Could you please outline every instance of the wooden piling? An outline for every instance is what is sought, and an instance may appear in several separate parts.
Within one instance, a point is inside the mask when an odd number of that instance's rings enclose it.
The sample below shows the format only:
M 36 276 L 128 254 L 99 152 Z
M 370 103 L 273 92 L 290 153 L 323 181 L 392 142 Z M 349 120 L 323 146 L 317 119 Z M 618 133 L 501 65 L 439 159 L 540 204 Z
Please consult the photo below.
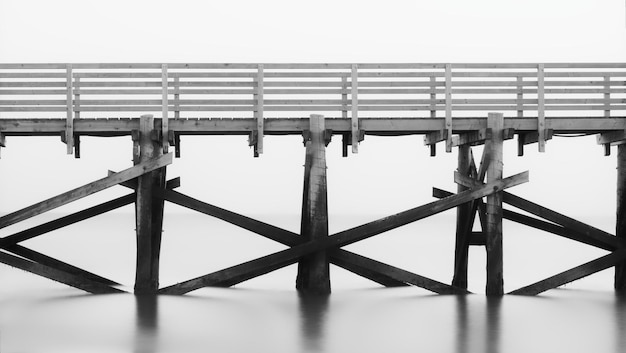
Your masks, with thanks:
M 308 138 L 305 142 L 306 149 L 301 227 L 301 236 L 308 242 L 314 242 L 328 237 L 327 179 L 326 174 L 325 143 L 324 135 L 325 123 L 323 115 L 311 115 Z M 327 294 L 331 292 L 328 257 L 326 251 L 319 251 L 303 257 L 299 262 L 296 287 L 300 292 L 314 294 Z
M 165 167 L 145 174 L 139 177 L 136 193 L 136 232 L 137 248 L 135 289 L 135 294 L 156 294 L 159 286 L 159 263 L 163 214 L 163 199 L 156 197 L 155 189 L 165 189 Z M 142 115 L 140 121 L 138 148 L 134 148 L 136 154 L 133 161 L 141 163 L 157 158 L 163 154 L 163 149 L 160 141 L 152 138 L 160 134 L 154 134 L 154 119 L 152 115 Z
M 502 237 L 502 227 L 503 211 L 502 207 L 503 195 L 501 191 L 497 191 L 487 196 L 486 211 L 486 234 L 487 272 L 486 295 L 491 296 L 500 296 L 504 294 L 503 287 L 503 260 Z M 502 113 L 489 113 L 488 118 L 487 125 L 492 131 L 491 139 L 487 140 L 485 147 L 489 149 L 490 162 L 487 171 L 487 182 L 492 183 L 502 179 L 503 175 L 503 132 L 504 119 Z
M 468 256 L 469 248 L 469 233 L 472 229 L 468 229 L 468 225 L 472 216 L 472 203 L 470 202 L 457 206 L 457 213 L 456 237 L 453 280 L 451 285 L 467 289 Z M 471 147 L 466 144 L 458 146 L 458 167 L 457 172 L 463 175 L 469 176 L 472 156 L 471 155 Z M 458 183 L 458 192 L 461 193 L 469 188 Z
M 623 239 L 626 239 L 626 144 L 618 144 L 617 163 L 617 189 L 616 228 L 616 237 Z M 615 266 L 615 270 L 614 287 L 616 291 L 626 293 L 626 262 L 622 262 Z

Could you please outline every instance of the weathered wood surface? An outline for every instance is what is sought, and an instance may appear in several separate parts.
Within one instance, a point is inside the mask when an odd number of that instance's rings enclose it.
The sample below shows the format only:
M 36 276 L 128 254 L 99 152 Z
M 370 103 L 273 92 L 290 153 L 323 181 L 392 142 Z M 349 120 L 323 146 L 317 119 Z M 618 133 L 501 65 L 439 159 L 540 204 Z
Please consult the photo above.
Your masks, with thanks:
M 502 191 L 491 193 L 487 196 L 486 205 L 486 229 L 484 229 L 486 236 L 486 250 L 487 254 L 486 261 L 487 272 L 486 295 L 491 296 L 504 295 L 503 284 L 503 261 L 502 232 L 502 202 L 503 198 Z M 499 180 L 503 177 L 503 132 L 504 118 L 501 113 L 489 113 L 488 118 L 488 128 L 491 129 L 491 139 L 487 140 L 485 146 L 490 159 L 486 174 L 487 182 L 492 182 Z
M 256 120 L 251 118 L 224 119 L 220 118 L 212 118 L 190 119 L 183 118 L 179 119 L 170 119 L 169 127 L 179 135 L 248 135 L 256 127 Z M 426 134 L 437 131 L 441 131 L 445 126 L 442 118 L 419 118 L 396 117 L 392 118 L 360 118 L 358 128 L 366 134 L 402 135 L 411 134 Z M 556 133 L 596 133 L 617 131 L 626 129 L 626 120 L 622 118 L 596 118 L 546 117 L 546 127 Z M 1 118 L 0 123 L 0 132 L 6 136 L 58 136 L 65 128 L 65 120 L 53 118 L 19 119 Z M 139 123 L 137 118 L 107 119 L 94 119 L 82 118 L 74 120 L 74 132 L 81 135 L 104 136 L 129 136 L 133 130 L 137 130 Z M 264 130 L 266 135 L 301 135 L 308 127 L 308 118 L 269 118 L 265 120 Z M 453 121 L 453 133 L 475 132 L 485 128 L 487 119 L 483 117 L 455 117 Z M 510 118 L 506 117 L 504 129 L 514 129 L 519 133 L 536 132 L 537 126 L 536 118 Z M 351 133 L 351 119 L 328 118 L 326 126 L 336 134 Z
M 33 250 L 16 244 L 3 246 L 3 249 L 33 262 L 76 276 L 76 280 L 83 278 L 88 281 L 98 282 L 107 285 L 120 285 L 118 283 L 85 270 L 61 261 Z
M 327 238 L 329 234 L 328 223 L 327 184 L 326 165 L 325 120 L 323 115 L 311 115 L 309 132 L 305 141 L 306 150 L 305 155 L 301 226 L 300 236 L 307 242 L 315 242 Z M 327 251 L 320 251 L 301 258 L 298 264 L 298 272 L 296 280 L 296 287 L 301 293 L 320 294 L 327 294 L 331 292 L 329 265 Z
M 505 209 L 503 211 L 503 218 L 524 225 L 566 238 L 599 248 L 604 250 L 613 251 L 626 246 L 626 240 L 621 240 L 611 236 L 594 237 L 590 237 L 585 234 L 551 222 L 549 222 L 516 212 Z M 454 195 L 454 193 L 437 188 L 433 188 L 433 197 L 442 198 Z
M 90 280 L 44 265 L 27 260 L 4 252 L 0 251 L 0 262 L 13 267 L 41 276 L 67 285 L 76 288 L 95 294 L 125 293 L 123 291 L 102 283 Z
M 623 242 L 626 241 L 626 145 L 622 144 L 618 146 L 617 165 L 617 184 L 616 207 L 616 238 Z M 614 287 L 617 291 L 622 292 L 626 291 L 626 261 L 622 261 L 617 263 L 615 268 Z
M 85 197 L 120 183 L 137 177 L 153 170 L 163 167 L 172 163 L 172 155 L 168 154 L 135 166 L 113 175 L 101 179 L 35 204 L 4 216 L 0 218 L 0 229 L 30 218 Z
M 334 249 L 330 254 L 335 260 L 340 259 L 349 259 L 351 264 L 359 266 L 366 269 L 376 269 L 378 273 L 381 273 L 400 283 L 407 283 L 415 286 L 420 287 L 439 294 L 468 294 L 469 292 L 464 288 L 446 284 L 423 276 L 418 275 L 402 269 L 352 253 L 345 252 L 341 253 Z
M 511 187 L 528 181 L 528 173 L 522 173 L 517 175 L 468 190 L 459 194 L 436 201 L 338 233 L 325 239 L 310 243 L 301 244 L 288 249 L 209 274 L 186 281 L 161 289 L 158 293 L 169 294 L 184 294 L 208 286 L 230 286 L 270 272 L 297 262 L 301 257 L 318 251 L 345 246 L 439 213 L 469 201 L 486 196 L 491 193 Z
M 457 207 L 456 224 L 455 250 L 454 263 L 454 269 L 452 285 L 462 288 L 467 288 L 468 284 L 467 280 L 468 268 L 469 240 L 471 229 L 472 220 L 474 216 L 473 209 L 473 202 L 468 202 Z M 471 166 L 472 153 L 469 145 L 460 145 L 458 151 L 457 166 L 457 172 L 463 175 L 471 176 Z M 458 185 L 457 192 L 463 192 L 469 188 L 462 185 Z
M 163 190 L 166 186 L 166 171 L 164 166 L 138 176 L 137 181 L 135 208 L 136 220 L 136 241 L 137 247 L 135 284 L 134 288 L 135 294 L 155 294 L 159 286 L 160 254 L 163 220 L 164 200 L 155 196 L 155 190 Z M 139 146 L 138 154 L 133 157 L 138 165 L 150 163 L 162 157 L 163 153 L 162 140 L 155 130 L 154 118 L 150 115 L 143 115 L 140 120 L 139 138 L 137 142 Z M 153 136 L 157 137 L 156 141 Z
M 536 295 L 548 290 L 555 288 L 582 278 L 616 265 L 626 260 L 626 249 L 621 249 L 566 271 L 530 285 L 511 292 L 508 294 L 527 295 Z

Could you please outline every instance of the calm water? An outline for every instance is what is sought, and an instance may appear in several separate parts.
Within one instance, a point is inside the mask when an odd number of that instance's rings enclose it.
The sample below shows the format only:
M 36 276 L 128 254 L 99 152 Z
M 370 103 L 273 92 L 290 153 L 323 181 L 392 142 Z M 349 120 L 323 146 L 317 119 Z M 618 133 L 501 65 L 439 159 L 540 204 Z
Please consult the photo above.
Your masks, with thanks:
M 606 271 L 537 297 L 506 296 L 502 299 L 489 299 L 480 294 L 464 296 L 438 296 L 417 288 L 384 289 L 339 269 L 332 268 L 333 294 L 327 298 L 300 297 L 293 289 L 296 268 L 291 266 L 230 289 L 203 289 L 184 296 L 136 297 L 129 294 L 94 296 L 0 265 L 0 353 L 64 352 L 442 352 L 623 352 L 626 347 L 626 300 L 616 297 L 611 290 L 612 272 Z M 167 285 L 278 250 L 282 247 L 226 225 L 199 217 L 168 217 L 164 233 L 161 283 Z M 114 214 L 28 241 L 25 245 L 119 281 L 129 290 L 133 283 L 134 253 L 132 216 Z M 431 220 L 349 247 L 354 251 L 445 282 L 450 281 L 453 243 L 452 222 L 436 217 Z M 509 291 L 603 254 L 559 239 L 529 232 L 507 224 L 505 228 L 505 288 Z M 484 249 L 471 250 L 470 289 L 481 294 L 484 286 Z M 273 220 L 286 229 L 297 230 L 297 220 Z M 340 229 L 359 223 L 365 219 L 343 220 Z M 557 248 L 559 257 L 552 257 Z

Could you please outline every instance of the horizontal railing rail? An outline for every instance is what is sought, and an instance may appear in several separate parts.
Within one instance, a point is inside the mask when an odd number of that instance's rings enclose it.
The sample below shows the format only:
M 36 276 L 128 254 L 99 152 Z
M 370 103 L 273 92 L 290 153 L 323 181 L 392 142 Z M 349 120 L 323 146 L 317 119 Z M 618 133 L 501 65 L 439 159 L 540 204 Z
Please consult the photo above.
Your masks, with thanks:
M 600 117 L 623 116 L 626 109 L 626 63 L 557 63 L 485 64 L 481 63 L 423 64 L 260 64 L 245 63 L 225 64 L 140 64 L 0 64 L 0 118 L 27 113 L 64 113 L 68 119 L 67 139 L 71 140 L 72 119 L 84 117 L 119 117 L 144 113 L 161 112 L 164 119 L 163 133 L 167 133 L 167 118 L 228 116 L 233 117 L 252 117 L 258 119 L 257 134 L 262 134 L 263 122 L 269 112 L 274 115 L 315 112 L 351 119 L 353 126 L 353 150 L 358 142 L 358 119 L 370 117 L 427 117 L 444 119 L 447 133 L 452 134 L 453 116 L 476 115 L 491 111 L 503 112 L 508 116 L 537 118 L 540 132 L 546 115 Z

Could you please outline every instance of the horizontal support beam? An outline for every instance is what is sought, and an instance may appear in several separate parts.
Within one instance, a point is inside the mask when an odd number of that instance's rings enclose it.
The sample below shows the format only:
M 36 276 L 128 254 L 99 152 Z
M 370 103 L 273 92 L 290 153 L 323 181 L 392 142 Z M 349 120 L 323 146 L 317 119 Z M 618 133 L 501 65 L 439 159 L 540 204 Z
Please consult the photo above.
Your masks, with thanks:
M 53 268 L 48 266 L 37 263 L 0 251 L 0 262 L 13 267 L 47 278 L 90 293 L 97 294 L 124 293 L 123 291 L 107 285 L 70 274 Z
M 619 130 L 617 131 L 613 131 L 609 132 L 601 133 L 597 135 L 597 143 L 600 144 L 619 144 L 626 143 L 626 131 L 624 130 Z
M 194 119 L 169 119 L 170 130 L 182 135 L 247 135 L 254 129 L 256 121 L 250 118 L 227 119 L 223 118 L 199 118 Z M 445 122 L 442 118 L 404 117 L 374 117 L 360 119 L 359 128 L 367 134 L 424 134 L 442 130 Z M 608 132 L 626 128 L 626 119 L 617 117 L 606 118 L 600 117 L 556 117 L 546 117 L 546 127 L 557 133 L 593 133 Z M 0 122 L 0 130 L 7 136 L 58 136 L 65 128 L 65 120 L 52 118 L 20 119 L 2 118 Z M 108 136 L 130 135 L 131 131 L 139 129 L 139 122 L 137 118 L 105 119 L 80 118 L 74 120 L 74 133 L 81 135 Z M 308 118 L 282 118 L 266 117 L 264 131 L 266 135 L 281 135 L 288 134 L 299 135 L 309 127 Z M 454 134 L 480 130 L 486 126 L 486 117 L 454 117 Z M 510 128 L 519 133 L 536 131 L 537 127 L 536 119 L 529 117 L 521 118 L 505 117 L 504 129 Z M 350 119 L 328 117 L 326 127 L 332 130 L 335 135 L 350 132 Z
M 518 175 L 492 182 L 480 187 L 470 189 L 453 196 L 433 202 L 338 233 L 325 239 L 295 246 L 291 248 L 203 276 L 186 281 L 161 289 L 158 293 L 169 294 L 184 294 L 208 286 L 230 286 L 273 271 L 297 262 L 301 257 L 318 251 L 345 246 L 439 213 L 465 203 L 522 183 L 527 181 L 527 175 Z
M 556 288 L 563 285 L 585 277 L 595 273 L 612 267 L 626 259 L 626 249 L 621 249 L 609 254 L 553 276 L 525 287 L 513 291 L 508 294 L 521 295 L 537 295 L 548 290 Z
M 51 210 L 98 192 L 123 182 L 137 177 L 146 173 L 163 167 L 172 163 L 172 154 L 167 154 L 158 158 L 142 163 L 116 174 L 101 179 L 35 204 L 4 216 L 0 218 L 0 229 L 25 220 Z

